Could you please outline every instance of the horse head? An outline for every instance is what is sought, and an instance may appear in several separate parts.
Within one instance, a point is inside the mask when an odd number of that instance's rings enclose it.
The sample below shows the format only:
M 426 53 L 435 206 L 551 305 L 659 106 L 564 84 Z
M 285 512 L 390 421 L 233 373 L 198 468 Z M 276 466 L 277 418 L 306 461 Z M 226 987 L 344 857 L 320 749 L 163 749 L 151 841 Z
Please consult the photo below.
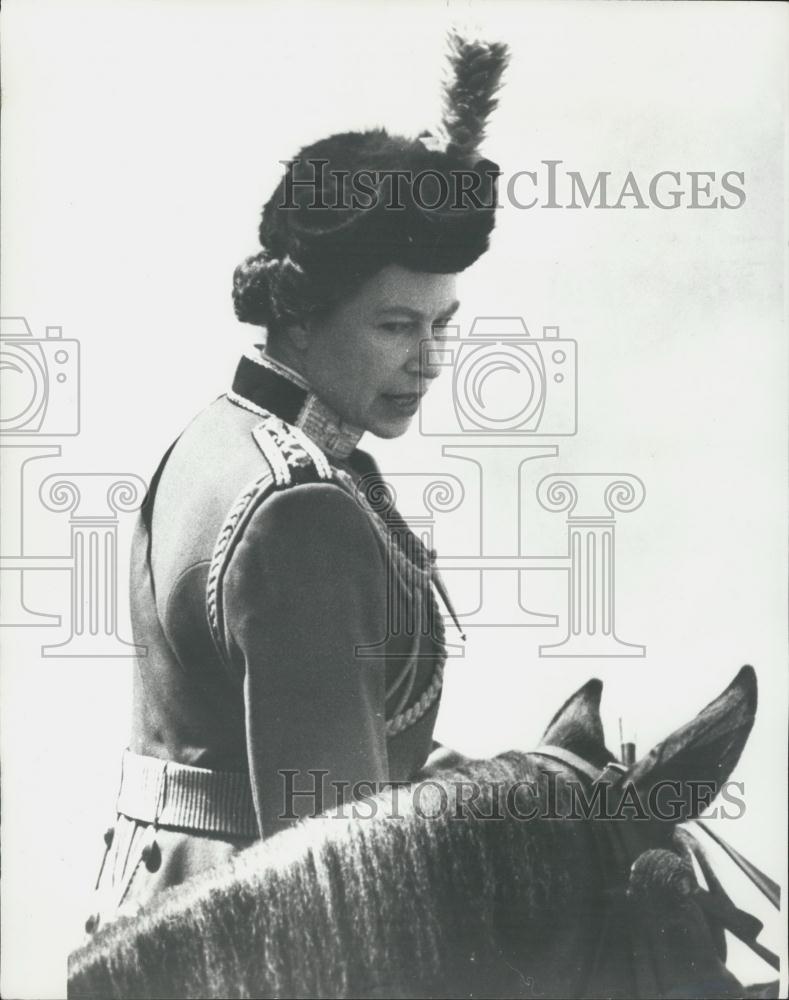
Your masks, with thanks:
M 724 929 L 743 931 L 739 936 L 753 942 L 762 925 L 732 905 L 710 868 L 703 847 L 686 828 L 725 788 L 750 734 L 756 713 L 757 689 L 754 669 L 744 666 L 727 688 L 698 714 L 625 769 L 606 745 L 600 713 L 602 682 L 592 679 L 571 696 L 553 717 L 535 753 L 551 764 L 553 771 L 572 783 L 570 819 L 583 818 L 596 846 L 591 855 L 598 867 L 598 881 L 575 912 L 575 946 L 558 945 L 561 954 L 547 956 L 544 964 L 544 992 L 574 996 L 742 997 L 744 988 L 725 967 L 726 949 Z M 699 863 L 709 887 L 700 885 L 696 873 Z
M 70 997 L 310 996 L 725 997 L 743 996 L 742 987 L 726 969 L 722 930 L 734 918 L 697 879 L 693 861 L 696 843 L 679 825 L 693 820 L 729 779 L 751 731 L 757 706 L 754 670 L 746 666 L 719 697 L 627 769 L 606 746 L 600 714 L 601 681 L 589 681 L 556 712 L 535 752 L 508 752 L 490 760 L 465 762 L 396 794 L 392 788 L 369 800 L 363 817 L 333 814 L 310 819 L 241 853 L 230 865 L 175 889 L 149 912 L 110 924 L 70 959 Z

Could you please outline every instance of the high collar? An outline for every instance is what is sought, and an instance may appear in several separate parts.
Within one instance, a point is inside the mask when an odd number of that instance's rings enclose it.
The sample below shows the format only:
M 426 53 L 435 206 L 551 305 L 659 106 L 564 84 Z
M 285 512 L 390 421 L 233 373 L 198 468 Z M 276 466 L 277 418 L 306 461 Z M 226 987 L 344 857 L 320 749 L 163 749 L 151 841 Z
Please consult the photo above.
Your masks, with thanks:
M 261 349 L 244 353 L 239 362 L 228 398 L 241 405 L 246 403 L 272 413 L 302 430 L 330 457 L 346 458 L 354 451 L 364 431 L 344 421 L 312 391 L 309 385 L 297 371 L 265 354 Z

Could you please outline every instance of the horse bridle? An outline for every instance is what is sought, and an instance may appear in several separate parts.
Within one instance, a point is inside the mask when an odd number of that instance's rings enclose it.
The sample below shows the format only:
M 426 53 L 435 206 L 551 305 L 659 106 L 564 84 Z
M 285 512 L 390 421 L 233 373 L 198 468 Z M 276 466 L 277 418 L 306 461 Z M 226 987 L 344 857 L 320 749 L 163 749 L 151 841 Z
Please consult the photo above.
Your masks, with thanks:
M 734 934 L 756 954 L 776 970 L 780 968 L 779 957 L 756 940 L 763 926 L 758 919 L 736 907 L 718 880 L 696 838 L 685 830 L 685 838 L 702 871 L 707 888 L 696 886 L 693 896 L 708 919 Z M 634 833 L 630 822 L 591 822 L 603 880 L 603 892 L 612 902 L 624 895 L 622 882 L 645 850 L 645 846 Z M 601 784 L 624 789 L 631 767 L 612 759 L 600 768 L 564 747 L 544 744 L 529 754 L 562 764 L 589 782 L 593 789 Z M 754 885 L 762 892 L 775 908 L 780 909 L 780 887 L 732 847 L 704 821 L 697 819 L 691 822 L 717 844 Z M 660 996 L 658 972 L 646 948 L 631 935 L 633 996 Z M 600 969 L 610 942 L 611 924 L 616 922 L 616 901 L 608 908 L 592 951 L 591 959 L 580 983 L 579 996 L 594 995 L 594 983 L 599 981 Z

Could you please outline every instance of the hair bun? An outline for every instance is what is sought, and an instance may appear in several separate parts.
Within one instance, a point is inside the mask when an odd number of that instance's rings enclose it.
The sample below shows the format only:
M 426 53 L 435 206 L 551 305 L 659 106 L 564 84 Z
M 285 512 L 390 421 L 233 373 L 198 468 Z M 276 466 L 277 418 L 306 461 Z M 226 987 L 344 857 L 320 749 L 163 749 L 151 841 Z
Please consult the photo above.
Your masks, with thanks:
M 302 267 L 287 252 L 283 258 L 272 256 L 269 250 L 265 249 L 247 258 L 235 269 L 233 281 L 233 297 L 236 316 L 240 321 L 269 328 L 284 321 L 302 319 L 315 306 L 313 291 Z
M 268 326 L 275 315 L 272 293 L 272 276 L 279 262 L 264 250 L 257 254 L 248 257 L 235 269 L 233 277 L 233 299 L 235 312 L 239 321 L 261 326 Z

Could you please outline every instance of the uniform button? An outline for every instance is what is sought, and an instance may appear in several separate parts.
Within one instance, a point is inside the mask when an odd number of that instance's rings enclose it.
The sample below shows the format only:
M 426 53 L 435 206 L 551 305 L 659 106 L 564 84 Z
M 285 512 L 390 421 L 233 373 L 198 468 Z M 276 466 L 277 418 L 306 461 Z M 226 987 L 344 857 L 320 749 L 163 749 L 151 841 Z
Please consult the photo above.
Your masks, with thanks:
M 143 848 L 142 855 L 142 859 L 147 869 L 151 873 L 155 873 L 161 867 L 161 850 L 156 840 L 154 840 Z

